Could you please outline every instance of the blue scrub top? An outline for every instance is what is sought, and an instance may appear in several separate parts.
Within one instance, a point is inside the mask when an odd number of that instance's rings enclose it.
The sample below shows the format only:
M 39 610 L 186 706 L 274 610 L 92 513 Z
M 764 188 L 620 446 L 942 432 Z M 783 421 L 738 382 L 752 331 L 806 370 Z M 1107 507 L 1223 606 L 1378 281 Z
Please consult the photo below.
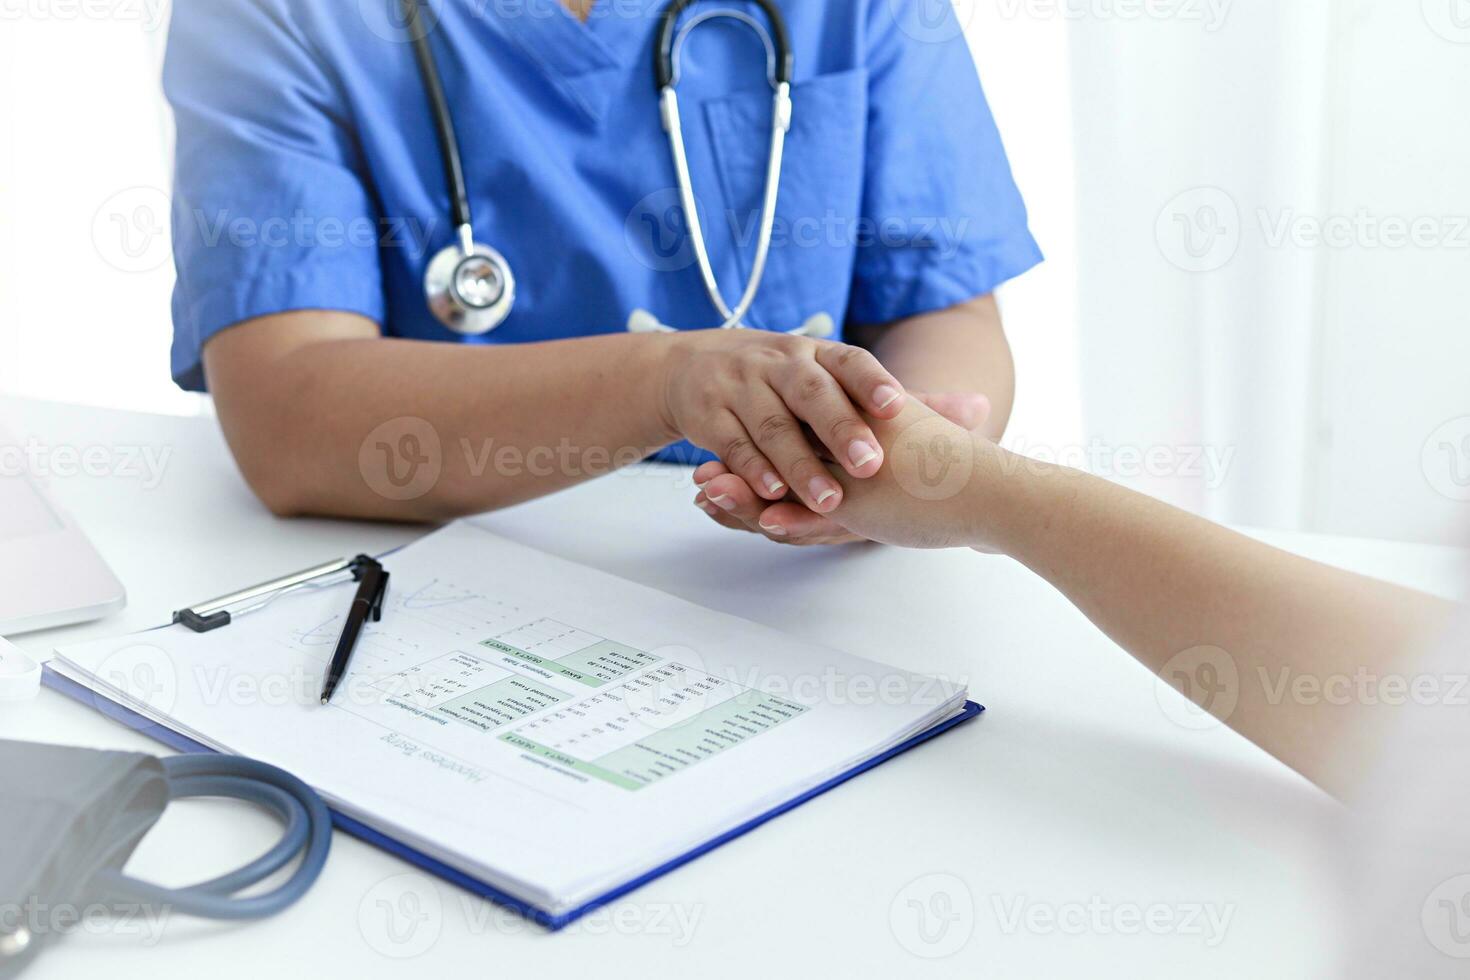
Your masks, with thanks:
M 518 279 L 517 305 L 505 324 L 484 338 L 462 338 L 439 325 L 426 308 L 421 280 L 430 257 L 454 240 L 440 154 L 422 83 L 392 0 L 177 0 L 163 81 L 177 119 L 173 376 L 185 388 L 204 390 L 201 348 L 216 332 L 249 318 L 298 309 L 336 309 L 368 316 L 389 336 L 461 343 L 514 344 L 622 331 L 633 308 L 646 308 L 668 324 L 693 328 L 718 324 L 683 230 L 670 151 L 660 121 L 651 60 L 661 0 L 599 0 L 584 25 L 554 0 L 432 0 L 431 37 L 462 147 L 477 239 L 505 253 Z M 795 62 L 794 107 L 768 273 L 748 322 L 762 329 L 792 329 L 820 311 L 843 323 L 883 324 L 985 295 L 1042 260 L 966 45 L 947 0 L 779 0 L 790 26 Z M 696 29 L 686 47 L 680 95 L 695 191 L 716 272 L 733 307 L 748 279 L 756 246 L 772 109 L 763 46 L 749 28 L 720 19 Z M 760 12 L 741 0 L 703 0 L 694 11 L 724 6 Z M 688 461 L 687 446 L 665 454 Z

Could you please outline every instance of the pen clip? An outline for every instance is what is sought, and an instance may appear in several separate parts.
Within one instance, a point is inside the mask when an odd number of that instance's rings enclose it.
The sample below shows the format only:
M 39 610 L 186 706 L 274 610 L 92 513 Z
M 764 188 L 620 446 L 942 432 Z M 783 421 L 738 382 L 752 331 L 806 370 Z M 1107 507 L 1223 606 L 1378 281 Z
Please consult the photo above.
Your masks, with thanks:
M 381 574 L 378 586 L 372 601 L 372 614 L 374 623 L 382 620 L 383 607 L 388 587 L 389 573 L 384 570 Z
M 366 555 L 360 555 L 352 560 L 351 568 L 354 581 L 360 582 L 370 571 L 378 576 L 377 585 L 372 595 L 368 597 L 370 614 L 374 622 L 381 621 L 384 601 L 386 596 L 389 574 L 378 561 Z

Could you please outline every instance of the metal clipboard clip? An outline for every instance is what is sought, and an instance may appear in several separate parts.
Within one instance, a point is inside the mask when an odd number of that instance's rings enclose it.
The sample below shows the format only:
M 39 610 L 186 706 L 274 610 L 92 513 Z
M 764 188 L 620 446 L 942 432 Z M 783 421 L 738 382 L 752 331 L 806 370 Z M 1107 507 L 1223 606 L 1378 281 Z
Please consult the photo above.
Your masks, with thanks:
M 252 586 L 176 611 L 173 615 L 172 623 L 184 626 L 197 633 L 206 633 L 229 625 L 232 621 L 231 607 L 296 589 L 350 571 L 354 579 L 360 578 L 364 568 L 378 561 L 365 554 L 354 558 L 337 560 Z

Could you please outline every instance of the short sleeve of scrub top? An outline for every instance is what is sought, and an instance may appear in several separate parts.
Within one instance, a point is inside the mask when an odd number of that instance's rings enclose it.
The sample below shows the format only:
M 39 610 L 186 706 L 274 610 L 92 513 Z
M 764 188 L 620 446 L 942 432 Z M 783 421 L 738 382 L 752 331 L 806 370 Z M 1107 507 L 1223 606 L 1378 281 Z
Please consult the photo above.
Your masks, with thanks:
M 1043 256 L 1028 229 L 1027 214 L 959 22 L 948 3 L 929 0 L 883 0 L 871 9 L 868 60 L 868 117 L 860 241 L 848 322 L 877 325 L 948 307 L 987 294 L 1041 262 Z
M 318 309 L 353 312 L 382 323 L 385 310 L 378 256 L 381 231 L 355 138 L 329 67 L 298 33 L 288 3 L 278 0 L 183 0 L 173 15 L 164 81 L 178 128 L 172 231 L 178 276 L 173 299 L 172 375 L 185 389 L 204 390 L 201 355 L 204 343 L 223 328 L 257 316 L 293 310 Z
M 182 386 L 202 390 L 201 350 L 215 333 L 249 318 L 291 310 L 334 309 L 365 315 L 387 336 L 472 344 L 514 344 L 620 332 L 635 308 L 685 329 L 718 324 L 686 237 L 650 65 L 661 0 L 597 0 L 585 25 L 554 0 L 430 0 L 431 41 L 448 93 L 464 158 L 477 238 L 505 253 L 518 279 L 517 304 L 505 324 L 485 337 L 461 338 L 438 325 L 425 306 L 421 279 L 429 259 L 454 240 L 440 154 L 411 48 L 391 14 L 398 0 L 179 0 L 173 16 L 164 83 L 177 119 L 173 376 Z M 1041 260 L 966 42 L 948 0 L 778 0 L 789 24 L 795 63 L 794 110 L 766 279 L 747 323 L 756 329 L 790 330 L 820 311 L 839 323 L 884 324 L 984 295 Z M 694 32 L 684 50 L 680 92 L 692 179 L 716 275 L 731 306 L 748 281 L 756 245 L 772 109 L 764 49 L 755 33 L 733 21 L 712 21 Z M 749 0 L 704 0 L 694 8 L 732 7 L 763 16 Z

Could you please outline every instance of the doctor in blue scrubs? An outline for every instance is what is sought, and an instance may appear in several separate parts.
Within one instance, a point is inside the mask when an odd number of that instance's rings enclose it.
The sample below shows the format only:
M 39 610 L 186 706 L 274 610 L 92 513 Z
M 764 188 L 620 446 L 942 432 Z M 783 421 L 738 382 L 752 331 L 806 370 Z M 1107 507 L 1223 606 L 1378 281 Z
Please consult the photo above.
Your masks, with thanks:
M 505 506 L 585 481 L 648 456 L 709 465 L 740 479 L 752 500 L 699 500 L 719 521 L 791 544 L 847 540 L 827 516 L 842 506 L 842 490 L 824 460 L 861 480 L 879 472 L 885 460 L 865 418 L 893 418 L 912 397 L 998 436 L 1010 411 L 1014 371 L 992 291 L 1041 260 L 971 58 L 947 0 L 777 0 L 789 28 L 793 62 L 792 111 L 766 277 L 743 329 L 723 331 L 695 261 L 653 77 L 655 35 L 664 0 L 429 0 L 423 19 L 460 143 L 476 239 L 502 252 L 517 278 L 515 305 L 501 326 L 480 337 L 450 331 L 427 308 L 423 278 L 432 257 L 457 239 L 435 122 L 398 0 L 179 0 L 173 16 L 164 85 L 177 119 L 173 376 L 184 388 L 212 391 L 224 431 L 248 484 L 274 512 L 431 521 Z M 712 265 L 732 307 L 752 273 L 761 216 L 772 106 L 761 36 L 733 18 L 714 18 L 687 35 L 678 87 L 690 173 Z M 806 517 L 763 530 L 751 515 L 782 501 Z M 832 317 L 839 333 L 828 340 L 789 334 L 817 313 Z M 630 312 L 643 309 L 680 332 L 630 333 Z M 747 0 L 699 0 L 684 16 L 713 8 L 764 15 Z

